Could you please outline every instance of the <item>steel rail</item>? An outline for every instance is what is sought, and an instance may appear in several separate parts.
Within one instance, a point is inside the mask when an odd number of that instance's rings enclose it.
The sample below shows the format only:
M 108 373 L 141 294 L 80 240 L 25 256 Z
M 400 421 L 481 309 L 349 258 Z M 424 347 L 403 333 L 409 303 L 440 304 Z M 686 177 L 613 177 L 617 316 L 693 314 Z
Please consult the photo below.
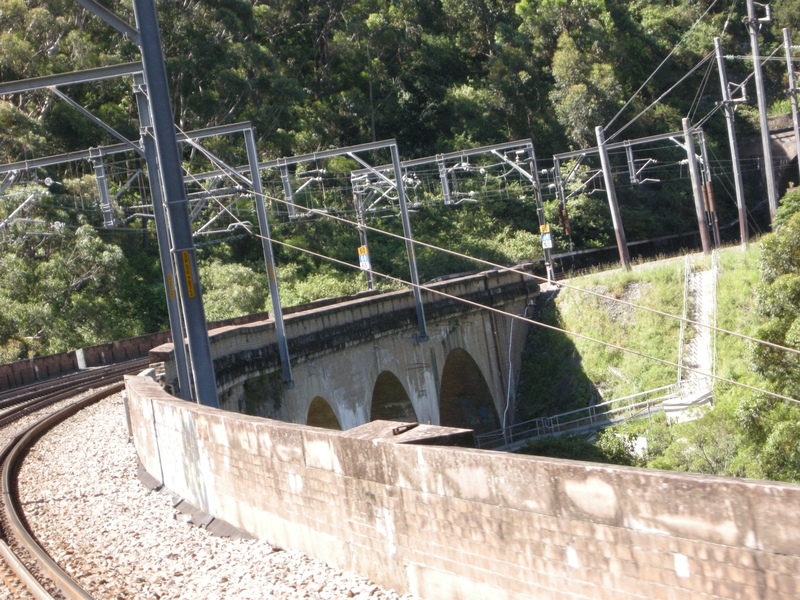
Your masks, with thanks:
M 35 396 L 22 402 L 16 397 L 17 405 L 0 412 L 0 427 L 23 416 L 69 398 L 100 383 L 105 387 L 47 416 L 13 438 L 0 453 L 1 472 L 0 477 L 2 512 L 6 541 L 13 541 L 24 549 L 33 559 L 44 577 L 49 578 L 67 599 L 91 600 L 92 596 L 64 572 L 39 544 L 27 529 L 25 519 L 18 509 L 15 477 L 18 467 L 28 448 L 45 432 L 84 408 L 108 396 L 123 390 L 125 385 L 120 380 L 123 375 L 139 369 L 142 365 L 140 359 L 95 370 L 90 377 L 81 377 L 77 380 L 57 383 L 56 390 L 44 395 L 38 389 L 25 394 Z M 35 598 L 42 600 L 52 600 L 53 597 L 8 544 L 0 539 L 0 555 L 17 578 Z
M 149 363 L 149 358 L 133 359 L 85 371 L 80 371 L 64 375 L 60 377 L 37 382 L 23 387 L 13 388 L 0 395 L 0 410 L 51 393 L 75 387 L 83 383 L 94 383 L 99 379 L 111 377 L 123 373 L 146 368 Z

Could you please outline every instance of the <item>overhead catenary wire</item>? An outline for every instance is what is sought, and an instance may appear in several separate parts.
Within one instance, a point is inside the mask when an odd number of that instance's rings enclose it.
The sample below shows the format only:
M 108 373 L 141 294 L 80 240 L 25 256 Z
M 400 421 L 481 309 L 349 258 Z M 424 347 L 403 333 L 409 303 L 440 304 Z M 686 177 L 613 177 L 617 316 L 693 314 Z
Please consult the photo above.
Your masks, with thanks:
M 606 141 L 609 142 L 615 138 L 634 123 L 652 108 L 658 104 L 668 95 L 689 77 L 692 75 L 708 61 L 714 56 L 714 52 L 710 52 L 672 86 L 668 90 L 663 93 L 654 101 L 618 130 L 612 135 L 608 137 Z
M 645 81 L 617 113 L 608 123 L 604 128 L 604 131 L 607 131 L 620 115 L 624 112 L 664 65 L 673 55 L 683 43 L 689 35 L 700 23 L 707 15 L 716 4 L 718 0 L 714 0 L 708 7 L 704 13 L 699 17 L 680 39 L 667 56 L 662 61 Z M 607 139 L 608 142 L 615 137 L 621 131 L 620 129 L 617 133 Z
M 361 225 L 338 216 L 327 213 L 317 213 L 326 218 L 344 223 L 353 227 L 358 227 L 401 240 L 407 245 L 414 244 L 491 267 L 495 269 L 506 270 L 514 270 L 526 277 L 531 278 L 543 283 L 550 283 L 547 278 L 475 257 L 424 242 L 407 238 L 403 235 L 378 229 L 365 224 Z M 636 304 L 596 292 L 560 282 L 558 286 L 597 297 L 668 318 L 682 321 L 682 318 L 672 314 Z M 794 349 L 770 342 L 689 319 L 684 321 L 695 326 L 702 327 L 775 349 L 800 355 L 800 350 Z M 264 198 L 280 203 L 289 204 L 286 200 L 264 194 Z M 239 220 L 229 209 L 220 203 L 220 206 L 230 214 L 233 219 Z M 310 209 L 300 206 L 295 207 L 310 212 Z M 275 243 L 282 243 L 272 238 Z
M 607 138 L 607 142 L 612 140 L 634 123 L 652 108 L 658 104 L 684 81 L 698 70 L 702 65 L 713 57 L 716 53 L 712 52 L 707 55 L 679 80 L 658 98 L 612 135 Z M 718 110 L 720 106 L 715 106 L 715 108 L 698 123 L 694 126 L 700 126 L 708 120 L 708 118 Z M 783 46 L 779 45 L 768 55 L 766 59 L 762 57 L 762 61 L 771 59 Z M 752 71 L 742 83 L 738 84 L 738 87 L 742 87 L 755 75 Z
M 714 66 L 714 61 L 709 61 L 700 86 L 698 88 L 690 108 L 686 116 L 692 121 L 699 106 L 706 88 L 712 71 Z
M 514 319 L 522 321 L 554 331 L 601 345 L 605 347 L 655 361 L 674 368 L 682 368 L 687 371 L 711 378 L 717 381 L 737 386 L 778 399 L 800 404 L 800 400 L 736 381 L 710 373 L 706 373 L 698 369 L 680 365 L 672 361 L 656 357 L 628 348 L 593 338 L 583 334 L 571 331 L 533 319 L 527 316 L 514 314 L 495 307 L 489 306 L 441 291 L 423 284 L 416 286 L 411 282 L 403 279 L 379 272 L 373 271 L 377 276 L 411 287 L 417 287 L 421 290 Z M 359 266 L 303 248 L 283 241 L 272 239 L 273 243 L 355 270 L 360 270 Z M 262 239 L 269 239 L 256 233 L 249 230 L 254 237 Z M 513 269 L 504 269 L 508 271 L 516 271 Z

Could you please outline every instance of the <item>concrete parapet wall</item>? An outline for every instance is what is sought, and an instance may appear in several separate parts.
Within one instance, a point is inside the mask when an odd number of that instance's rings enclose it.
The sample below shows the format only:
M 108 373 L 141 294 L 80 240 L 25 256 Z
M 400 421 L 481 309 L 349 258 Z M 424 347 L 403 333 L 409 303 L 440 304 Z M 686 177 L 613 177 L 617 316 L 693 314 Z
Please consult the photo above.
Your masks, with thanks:
M 360 429 L 336 432 L 225 412 L 173 399 L 151 380 L 131 377 L 127 382 L 129 411 L 135 447 L 146 469 L 176 493 L 202 509 L 278 546 L 298 549 L 340 568 L 357 571 L 381 584 L 431 600 L 524 600 L 558 598 L 626 599 L 797 598 L 800 594 L 800 521 L 792 516 L 800 512 L 800 486 L 601 465 L 450 447 L 394 443 L 392 438 L 359 434 Z M 444 427 L 433 432 L 447 437 Z

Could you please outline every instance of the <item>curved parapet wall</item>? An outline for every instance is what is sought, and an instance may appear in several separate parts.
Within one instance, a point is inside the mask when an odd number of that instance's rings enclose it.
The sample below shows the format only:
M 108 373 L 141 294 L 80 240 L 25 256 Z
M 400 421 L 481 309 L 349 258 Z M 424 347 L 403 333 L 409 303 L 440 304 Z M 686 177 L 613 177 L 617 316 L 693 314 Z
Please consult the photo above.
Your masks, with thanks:
M 147 378 L 127 379 L 129 419 L 138 455 L 148 471 L 173 491 L 204 510 L 278 546 L 298 549 L 340 568 L 357 571 L 386 586 L 431 600 L 570 598 L 797 598 L 800 593 L 800 520 L 800 486 L 638 469 L 420 444 L 441 443 L 464 437 L 465 431 L 423 426 L 404 432 L 408 425 L 377 421 L 343 433 L 230 413 L 176 400 Z

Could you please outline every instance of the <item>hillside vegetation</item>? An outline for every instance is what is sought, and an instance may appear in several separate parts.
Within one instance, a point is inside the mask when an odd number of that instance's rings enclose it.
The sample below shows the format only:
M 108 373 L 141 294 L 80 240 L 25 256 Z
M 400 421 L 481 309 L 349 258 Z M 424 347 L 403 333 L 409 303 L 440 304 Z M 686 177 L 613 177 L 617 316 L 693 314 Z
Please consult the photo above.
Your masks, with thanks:
M 712 49 L 712 36 L 722 33 L 727 48 L 747 40 L 741 20 L 745 6 L 735 2 L 576 0 L 438 0 L 431 2 L 376 0 L 309 2 L 305 0 L 159 0 L 157 4 L 176 126 L 185 130 L 249 120 L 256 131 L 259 156 L 266 159 L 396 137 L 404 159 L 534 136 L 539 157 L 593 143 L 593 127 L 607 124 L 674 47 L 678 49 L 608 130 L 614 131 L 659 97 Z M 0 233 L 0 361 L 13 361 L 163 329 L 167 320 L 153 221 L 138 217 L 150 200 L 142 161 L 130 153 L 108 161 L 107 172 L 121 221 L 115 229 L 104 229 L 93 169 L 87 162 L 22 172 L 0 198 L 0 219 L 6 219 L 32 193 L 37 194 L 15 222 Z M 0 82 L 139 60 L 137 47 L 71 0 L 0 0 Z M 411 217 L 415 238 L 497 263 L 509 264 L 542 254 L 531 187 L 493 183 L 487 179 L 473 190 L 480 201 L 444 208 L 439 191 L 425 192 Z M 118 142 L 46 90 L 0 98 L 0 163 L 18 161 Z M 202 246 L 198 253 L 209 318 L 227 317 L 270 307 L 259 241 L 244 233 Z M 694 217 L 689 184 L 676 173 L 641 189 L 620 176 L 618 191 L 629 241 L 691 230 Z M 366 287 L 360 273 L 286 247 L 275 247 L 284 304 L 349 293 Z M 545 209 L 558 249 L 605 247 L 614 241 L 605 195 L 578 190 L 584 175 L 580 167 L 567 206 L 573 235 L 567 240 L 552 190 L 545 190 Z M 356 229 L 321 218 L 289 223 L 279 204 L 271 203 L 270 212 L 275 239 L 354 265 L 359 241 Z M 683 114 L 704 115 L 716 102 L 713 74 L 702 69 L 625 130 L 625 138 L 678 129 Z M 128 77 L 65 87 L 63 91 L 129 139 L 138 139 L 138 116 Z M 347 178 L 352 160 L 326 163 L 330 178 L 320 192 L 333 212 L 352 217 L 352 194 Z M 399 240 L 370 234 L 371 260 L 376 270 L 403 279 L 408 271 L 404 245 Z M 418 247 L 421 279 L 479 268 L 473 261 Z M 762 31 L 766 46 L 779 42 L 780 27 L 796 25 L 799 0 L 781 0 L 773 4 L 774 22 Z M 245 163 L 244 146 L 234 135 L 203 142 L 229 165 Z M 721 118 L 705 124 L 711 150 L 724 159 L 726 145 Z M 771 98 L 783 99 L 783 66 L 774 61 L 765 65 Z M 188 144 L 183 149 L 184 167 L 194 174 L 214 166 Z M 372 227 L 400 234 L 399 219 L 384 215 L 370 220 Z M 735 214 L 734 203 L 718 188 L 720 220 L 728 223 Z M 130 2 L 107 0 L 103 4 L 132 23 Z M 731 81 L 743 80 L 749 66 L 738 60 L 728 65 Z M 753 129 L 747 117 L 738 124 L 742 135 Z M 256 221 L 245 201 L 242 220 Z M 216 214 L 220 206 L 208 206 L 204 218 Z M 664 156 L 681 159 L 673 147 Z M 379 280 L 384 289 L 398 284 Z
M 663 414 L 607 428 L 592 442 L 583 437 L 542 438 L 528 445 L 526 453 L 702 473 L 800 482 L 800 404 L 762 394 L 718 380 L 714 385 L 714 407 L 697 420 L 669 425 Z M 800 237 L 800 192 L 784 196 L 778 219 L 778 230 L 743 251 L 733 247 L 721 252 L 717 296 L 718 326 L 799 350 L 800 300 Z M 586 406 L 589 399 L 585 393 L 558 395 L 558 390 L 569 389 L 562 381 L 577 382 L 607 399 L 676 381 L 676 373 L 635 357 L 621 363 L 619 354 L 561 335 L 558 341 L 570 350 L 555 356 L 552 365 L 530 356 L 525 365 L 526 377 L 519 400 L 530 416 L 559 413 L 562 407 Z M 624 346 L 674 361 L 678 349 L 674 328 L 657 319 L 619 318 L 620 309 L 581 297 L 579 292 L 564 290 L 546 312 L 546 318 L 571 331 L 589 334 L 613 326 L 615 333 L 608 338 L 620 340 Z M 800 398 L 799 356 L 720 333 L 716 337 L 716 374 L 723 378 L 791 397 Z M 582 278 L 576 284 L 616 295 L 620 289 L 650 289 L 656 282 L 669 280 L 680 296 L 682 290 L 681 261 L 622 275 L 617 273 Z M 559 364 L 561 384 L 557 387 L 549 385 L 553 364 Z M 636 451 L 637 438 L 647 439 L 646 451 Z M 666 308 L 671 297 L 675 315 L 675 291 L 664 294 Z M 534 329 L 529 342 L 536 343 L 544 334 Z

